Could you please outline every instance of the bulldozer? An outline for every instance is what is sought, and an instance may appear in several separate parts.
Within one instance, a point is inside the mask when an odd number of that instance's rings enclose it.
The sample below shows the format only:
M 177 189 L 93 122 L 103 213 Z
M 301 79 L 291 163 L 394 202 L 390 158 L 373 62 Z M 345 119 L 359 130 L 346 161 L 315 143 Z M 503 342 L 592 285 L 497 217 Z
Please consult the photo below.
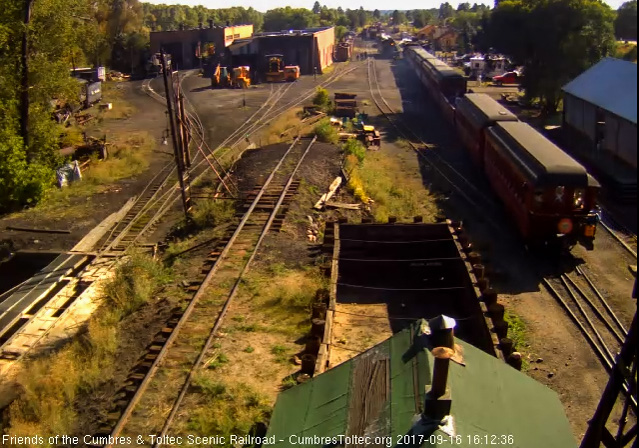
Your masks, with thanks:
M 222 67 L 218 64 L 213 74 L 211 81 L 213 88 L 223 88 L 231 86 L 231 80 L 229 72 L 227 67 Z
M 300 76 L 300 67 L 298 66 L 285 66 L 284 69 L 285 76 L 285 80 L 288 82 L 292 82 L 297 80 Z
M 266 82 L 281 82 L 285 80 L 285 73 L 283 69 L 283 55 L 279 54 L 266 55 L 267 61 L 266 78 Z
M 232 87 L 237 88 L 247 88 L 251 85 L 250 72 L 250 66 L 240 66 L 233 69 L 232 77 L 231 82 Z

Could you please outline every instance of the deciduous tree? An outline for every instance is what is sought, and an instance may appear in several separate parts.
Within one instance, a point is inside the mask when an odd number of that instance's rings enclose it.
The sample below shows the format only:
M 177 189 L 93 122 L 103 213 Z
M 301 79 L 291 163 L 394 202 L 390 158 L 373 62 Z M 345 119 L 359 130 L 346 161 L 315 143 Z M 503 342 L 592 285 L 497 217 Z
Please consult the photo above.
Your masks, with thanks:
M 614 24 L 616 37 L 622 40 L 637 40 L 637 0 L 632 0 L 621 5 L 617 12 L 617 17 Z
M 529 98 L 540 98 L 545 112 L 550 113 L 556 111 L 560 99 L 561 87 L 605 56 L 612 54 L 615 44 L 613 29 L 614 14 L 610 7 L 597 0 L 512 0 L 500 3 L 491 16 L 488 35 L 493 47 L 513 58 L 516 63 L 524 66 L 524 74 L 523 85 Z

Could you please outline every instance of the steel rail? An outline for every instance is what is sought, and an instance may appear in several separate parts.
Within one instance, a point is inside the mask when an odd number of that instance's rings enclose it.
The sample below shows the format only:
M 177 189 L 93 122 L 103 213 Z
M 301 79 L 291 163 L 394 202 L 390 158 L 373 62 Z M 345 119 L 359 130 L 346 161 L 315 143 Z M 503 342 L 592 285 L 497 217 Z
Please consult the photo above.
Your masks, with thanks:
M 443 164 L 449 169 L 473 191 L 477 194 L 479 198 L 494 209 L 498 209 L 496 203 L 481 191 L 467 179 L 464 175 L 459 172 L 447 161 L 437 153 L 432 151 L 425 153 L 421 151 L 422 154 L 432 154 Z M 404 124 L 403 123 L 403 128 L 415 138 L 419 142 L 427 148 L 430 149 L 434 146 L 427 143 L 414 132 L 412 128 Z M 372 70 L 375 76 L 375 83 L 379 96 L 388 109 L 391 113 L 395 113 L 382 94 L 379 84 L 376 71 Z M 375 62 L 372 58 L 373 67 L 375 66 Z
M 275 168 L 271 173 L 254 199 L 251 205 L 244 215 L 238 226 L 202 282 L 196 293 L 192 298 L 177 324 L 163 345 L 157 356 L 126 407 L 112 431 L 110 435 L 113 439 L 118 437 L 129 419 L 135 407 L 141 398 L 158 369 L 161 361 L 163 360 L 172 344 L 204 293 L 208 285 L 219 269 L 223 261 L 228 254 L 233 244 L 251 216 L 258 203 L 274 177 L 276 172 L 282 164 L 284 160 L 295 146 L 301 137 L 298 137 L 290 146 Z M 113 448 L 113 444 L 106 444 L 106 448 Z
M 238 291 L 243 278 L 248 271 L 264 239 L 268 233 L 287 194 L 297 172 L 316 139 L 316 136 L 309 144 L 291 173 L 278 198 L 278 200 L 262 230 L 249 258 L 244 265 L 241 271 L 237 277 L 229 295 L 223 306 L 207 339 L 197 359 L 191 369 L 170 412 L 160 433 L 159 441 L 162 440 L 167 433 L 190 386 L 192 379 L 199 368 L 214 340 L 226 314 Z M 286 154 L 272 173 L 273 174 L 278 170 L 281 163 L 286 157 Z M 163 444 L 156 442 L 153 446 L 158 447 Z
M 612 326 L 607 319 L 595 304 L 594 302 L 576 282 L 567 274 L 564 274 L 565 278 L 570 284 L 579 294 L 583 299 L 587 301 L 590 307 L 597 316 L 602 322 L 609 332 L 613 334 L 616 340 L 621 344 L 623 344 L 624 339 L 617 329 Z
M 607 373 L 610 373 L 615 366 L 615 357 L 611 353 L 590 319 L 572 291 L 568 286 L 565 274 L 561 274 L 560 279 L 564 287 L 593 331 L 600 344 L 597 343 L 585 326 L 572 310 L 557 289 L 553 287 L 549 280 L 544 277 L 542 281 L 553 297 L 558 300 L 571 319 L 576 325 L 600 360 Z M 635 413 L 637 408 L 637 401 L 625 380 L 623 384 L 623 390 L 629 399 Z
M 618 233 L 605 223 L 602 218 L 599 223 L 626 251 L 636 258 L 637 254 L 634 249 L 627 244 L 618 234 Z M 631 233 L 629 236 L 634 237 L 636 241 L 636 236 Z
M 606 343 L 590 318 L 572 290 L 568 284 L 572 281 L 564 273 L 560 278 L 562 283 L 572 300 L 579 310 L 581 314 L 591 329 L 596 338 L 599 342 L 599 346 L 606 357 L 608 364 L 611 369 L 614 364 L 614 356 L 610 351 Z
M 471 198 L 468 195 L 463 189 L 452 180 L 432 161 L 411 141 L 406 134 L 389 116 L 384 110 L 375 96 L 373 88 L 373 83 L 375 83 L 379 91 L 379 85 L 374 68 L 373 59 L 369 57 L 368 72 L 369 87 L 372 99 L 380 112 L 397 131 L 399 133 L 406 138 L 410 146 L 418 155 L 421 159 L 425 161 L 461 195 L 465 200 L 479 211 L 483 210 L 479 204 Z M 483 218 L 492 226 L 497 229 L 503 228 L 485 214 L 482 214 Z M 383 97 L 380 90 L 379 94 L 382 99 Z M 372 71 L 375 75 L 370 75 Z
M 578 318 L 558 291 L 551 284 L 547 278 L 543 278 L 543 282 L 546 287 L 556 299 L 557 299 L 587 340 L 604 366 L 607 372 L 611 372 L 612 366 L 605 354 L 592 337 L 590 333 L 586 329 L 583 324 Z

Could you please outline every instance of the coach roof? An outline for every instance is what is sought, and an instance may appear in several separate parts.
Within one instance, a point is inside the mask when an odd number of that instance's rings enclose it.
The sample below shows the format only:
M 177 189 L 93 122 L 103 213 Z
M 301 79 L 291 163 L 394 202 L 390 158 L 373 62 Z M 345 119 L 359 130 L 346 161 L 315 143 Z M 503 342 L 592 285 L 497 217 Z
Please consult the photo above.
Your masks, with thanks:
M 536 182 L 537 186 L 548 185 L 559 185 L 585 188 L 588 184 L 588 178 L 585 168 L 535 129 L 523 122 L 499 122 L 493 127 L 489 128 L 488 132 L 503 143 L 508 155 L 514 162 L 523 167 Z
M 499 121 L 518 121 L 518 118 L 495 100 L 486 94 L 470 93 L 463 97 L 457 107 L 458 113 L 461 112 L 464 116 L 470 120 L 472 124 L 478 128 L 483 128 Z

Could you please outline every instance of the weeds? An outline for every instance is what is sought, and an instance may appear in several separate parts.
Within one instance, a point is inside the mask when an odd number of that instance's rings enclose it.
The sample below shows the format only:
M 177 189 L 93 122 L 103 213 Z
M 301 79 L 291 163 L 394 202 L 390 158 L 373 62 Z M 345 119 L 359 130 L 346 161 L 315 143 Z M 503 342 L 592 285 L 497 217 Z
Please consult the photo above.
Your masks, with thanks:
M 226 393 L 227 389 L 227 385 L 221 382 L 214 381 L 208 377 L 201 375 L 195 377 L 191 383 L 191 387 L 194 391 L 213 398 L 218 397 Z
M 314 299 L 316 290 L 325 286 L 326 279 L 315 269 L 299 270 L 288 269 L 281 265 L 275 264 L 263 271 L 251 271 L 246 279 L 245 286 L 251 296 L 252 303 L 259 307 L 267 322 L 266 331 L 298 336 L 308 325 L 308 314 L 310 306 Z
M 294 376 L 295 375 L 289 375 L 282 380 L 281 389 L 282 390 L 286 390 L 291 388 L 297 385 L 297 382 Z
M 381 152 L 368 153 L 365 160 L 359 165 L 357 158 L 351 155 L 346 157 L 345 164 L 346 171 L 350 172 L 349 187 L 357 198 L 366 203 L 369 198 L 374 201 L 372 212 L 376 222 L 386 222 L 389 216 L 395 216 L 399 219 L 408 219 L 418 215 L 423 216 L 426 222 L 434 220 L 437 210 L 433 197 L 417 179 L 404 175 L 400 163 L 395 159 Z
M 126 262 L 118 267 L 114 277 L 105 284 L 102 292 L 106 304 L 91 317 L 85 330 L 59 351 L 51 356 L 30 362 L 24 367 L 27 374 L 19 376 L 19 383 L 23 393 L 10 405 L 8 413 L 10 432 L 17 435 L 50 434 L 73 434 L 77 417 L 73 404 L 77 395 L 81 393 L 90 393 L 98 387 L 104 379 L 112 376 L 115 358 L 119 342 L 119 323 L 121 319 L 149 300 L 158 289 L 170 279 L 164 267 L 147 256 L 133 253 Z
M 320 107 L 325 113 L 330 105 L 330 99 L 328 91 L 321 87 L 316 88 L 316 93 L 312 101 L 314 105 Z
M 366 148 L 359 140 L 353 139 L 349 139 L 343 144 L 342 148 L 344 152 L 347 156 L 351 155 L 357 158 L 360 164 L 363 162 L 366 156 Z
M 323 119 L 315 126 L 314 131 L 319 141 L 327 143 L 335 144 L 339 141 L 339 137 L 338 132 L 328 119 Z
M 192 219 L 194 224 L 199 230 L 207 227 L 215 227 L 231 220 L 235 214 L 235 205 L 232 201 L 224 200 L 205 200 L 197 203 L 194 207 L 192 214 Z
M 228 356 L 223 353 L 219 353 L 210 360 L 207 362 L 206 367 L 209 369 L 214 370 L 219 368 L 223 366 L 229 362 L 229 360 Z
M 185 432 L 200 434 L 216 434 L 229 440 L 231 434 L 249 434 L 252 427 L 257 423 L 266 421 L 270 414 L 270 408 L 261 394 L 249 385 L 240 383 L 233 385 L 221 382 L 210 382 L 206 379 L 196 379 L 200 392 L 204 399 L 199 407 L 195 407 L 189 413 L 190 417 Z
M 277 344 L 277 345 L 272 346 L 270 351 L 272 355 L 274 355 L 276 362 L 282 364 L 286 364 L 290 362 L 290 356 L 288 356 L 288 349 L 281 345 Z
M 111 183 L 118 180 L 131 177 L 140 173 L 147 169 L 149 165 L 150 154 L 155 145 L 154 139 L 147 132 L 130 134 L 123 140 L 117 139 L 113 141 L 108 151 L 109 155 L 107 159 L 102 161 L 97 160 L 97 156 L 93 158 L 86 173 L 83 183 L 88 182 L 95 184 L 104 184 Z
M 130 134 L 124 141 L 114 141 L 109 150 L 109 158 L 105 160 L 98 160 L 97 156 L 93 157 L 87 169 L 82 173 L 83 177 L 82 181 L 73 183 L 67 187 L 49 189 L 45 192 L 41 201 L 34 207 L 22 213 L 31 214 L 36 213 L 40 216 L 50 216 L 70 218 L 84 218 L 92 207 L 89 196 L 107 190 L 109 185 L 119 180 L 137 175 L 147 169 L 149 164 L 149 156 L 155 144 L 151 136 L 147 133 Z M 74 199 L 87 197 L 87 201 L 74 201 Z
M 525 323 L 520 316 L 506 310 L 505 312 L 504 319 L 509 325 L 508 337 L 513 341 L 514 349 L 520 352 L 526 351 L 529 347 L 529 344 L 527 340 L 527 331 Z M 522 356 L 523 363 L 522 370 L 527 370 L 529 365 L 525 356 Z
M 252 353 L 256 350 L 253 347 L 250 346 L 246 347 L 243 351 L 246 353 Z
M 123 263 L 117 267 L 114 277 L 105 283 L 103 287 L 103 293 L 108 307 L 124 316 L 128 315 L 150 300 L 161 287 L 169 283 L 171 279 L 169 272 L 158 262 L 146 255 L 134 253 Z

